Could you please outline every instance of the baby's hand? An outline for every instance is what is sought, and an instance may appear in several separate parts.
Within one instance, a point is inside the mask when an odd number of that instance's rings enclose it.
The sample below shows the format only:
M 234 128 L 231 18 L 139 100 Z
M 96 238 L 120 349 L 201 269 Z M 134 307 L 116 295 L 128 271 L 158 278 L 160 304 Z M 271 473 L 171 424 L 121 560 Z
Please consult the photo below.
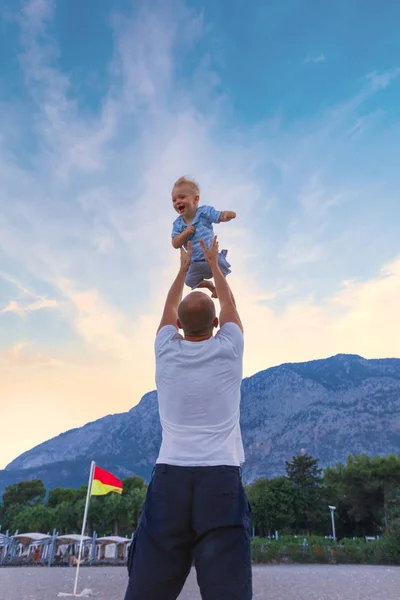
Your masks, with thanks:
M 231 220 L 236 218 L 236 213 L 232 211 L 223 211 L 223 212 L 220 219 L 223 222 L 227 222 Z
M 193 225 L 188 225 L 185 229 L 184 231 L 187 236 L 188 237 L 195 233 L 195 229 Z

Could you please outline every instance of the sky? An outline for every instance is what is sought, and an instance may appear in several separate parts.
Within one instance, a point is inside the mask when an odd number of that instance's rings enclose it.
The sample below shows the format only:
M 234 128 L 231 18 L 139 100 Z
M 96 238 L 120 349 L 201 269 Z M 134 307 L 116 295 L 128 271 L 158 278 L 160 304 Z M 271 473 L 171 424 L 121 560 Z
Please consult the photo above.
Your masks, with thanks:
M 211 0 L 27 0 L 3 0 L 0 16 L 0 469 L 23 452 L 62 432 L 109 414 L 127 411 L 155 386 L 153 344 L 165 297 L 178 269 L 179 254 L 171 245 L 173 181 L 184 174 L 200 181 L 202 203 L 237 212 L 237 220 L 215 226 L 221 248 L 227 248 L 233 271 L 229 278 L 245 328 L 245 376 L 284 362 L 305 361 L 347 352 L 369 357 L 400 357 L 400 165 L 400 3 L 387 0 L 384 9 L 375 1 L 278 0 L 228 3 Z

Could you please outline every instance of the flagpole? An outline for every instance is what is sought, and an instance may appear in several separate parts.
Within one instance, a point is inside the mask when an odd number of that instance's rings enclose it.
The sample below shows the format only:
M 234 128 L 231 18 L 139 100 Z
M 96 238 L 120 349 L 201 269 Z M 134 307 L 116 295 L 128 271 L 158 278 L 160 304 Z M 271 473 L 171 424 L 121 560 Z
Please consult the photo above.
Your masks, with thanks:
M 85 507 L 83 520 L 82 527 L 81 538 L 79 547 L 78 560 L 74 585 L 73 596 L 76 596 L 77 585 L 78 581 L 79 572 L 81 556 L 82 556 L 83 538 L 85 531 L 89 504 L 90 500 L 92 485 L 95 463 L 93 460 L 91 464 L 89 479 Z

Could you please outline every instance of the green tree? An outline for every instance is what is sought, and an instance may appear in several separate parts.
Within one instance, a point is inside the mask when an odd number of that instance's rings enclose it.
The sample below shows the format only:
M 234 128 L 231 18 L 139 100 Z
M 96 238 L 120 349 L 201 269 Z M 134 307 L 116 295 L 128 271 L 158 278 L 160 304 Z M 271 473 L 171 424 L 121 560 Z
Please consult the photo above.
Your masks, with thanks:
M 137 489 L 142 490 L 147 488 L 145 481 L 140 477 L 136 476 L 132 476 L 123 480 L 123 495 L 124 495 L 128 494 Z
M 54 526 L 58 531 L 60 535 L 78 533 L 80 533 L 80 520 L 82 520 L 83 514 L 78 516 L 76 505 L 65 501 L 56 504 L 56 506 L 52 509 L 54 512 Z
M 287 529 L 292 525 L 294 517 L 293 512 L 293 504 L 292 485 L 286 477 L 282 476 L 270 480 L 266 478 L 260 479 L 249 485 L 246 489 L 252 510 L 252 521 L 257 534 L 263 536 L 270 536 L 274 534 L 276 530 L 281 531 Z
M 129 516 L 128 513 L 128 500 L 129 496 L 124 496 L 114 493 L 109 493 L 104 501 L 104 509 L 106 520 L 109 525 L 108 529 L 112 535 L 118 536 L 127 529 Z
M 131 532 L 136 530 L 140 517 L 145 499 L 147 491 L 147 486 L 142 487 L 138 487 L 130 491 L 127 495 L 128 528 L 125 534 L 130 534 Z
M 15 513 L 12 518 L 11 525 L 11 530 L 17 530 L 21 533 L 34 532 L 38 532 L 46 534 L 51 533 L 54 527 L 55 519 L 54 510 L 44 505 L 40 505 L 33 506 L 29 506 L 20 507 L 19 512 Z
M 400 457 L 393 455 L 386 457 L 377 456 L 372 458 L 366 455 L 358 456 L 349 456 L 346 465 L 340 464 L 333 468 L 327 468 L 324 477 L 326 485 L 336 490 L 339 520 L 345 525 L 347 537 L 375 535 L 385 530 L 385 515 L 388 506 L 396 495 L 400 479 Z
M 5 531 L 6 519 L 6 515 L 3 503 L 0 503 L 0 531 Z
M 286 476 L 284 476 L 273 478 L 270 482 L 270 488 L 274 498 L 274 512 L 275 514 L 274 529 L 280 531 L 285 530 L 293 526 L 295 519 L 293 500 L 293 491 L 291 483 Z
M 47 505 L 52 508 L 56 507 L 60 504 L 68 503 L 73 504 L 83 495 L 81 490 L 76 490 L 74 489 L 57 487 L 49 491 L 47 502 Z
M 7 486 L 3 494 L 3 504 L 6 511 L 11 507 L 16 505 L 25 506 L 34 506 L 43 503 L 46 493 L 42 480 L 32 480 L 30 481 L 25 481 Z
M 286 461 L 286 471 L 293 490 L 293 508 L 295 519 L 295 526 L 297 530 L 307 532 L 309 536 L 312 529 L 319 526 L 323 514 L 322 499 L 323 501 L 322 486 L 323 480 L 321 475 L 323 470 L 318 467 L 319 459 L 314 459 L 308 454 L 294 456 L 291 462 Z
M 263 537 L 270 534 L 269 509 L 270 500 L 269 489 L 269 480 L 266 478 L 262 478 L 257 480 L 252 484 L 246 487 L 247 495 L 251 506 L 252 514 L 252 524 L 257 534 Z
M 390 533 L 395 533 L 400 536 L 400 485 L 396 494 L 396 495 L 393 499 L 389 501 L 386 507 L 385 520 L 385 529 Z

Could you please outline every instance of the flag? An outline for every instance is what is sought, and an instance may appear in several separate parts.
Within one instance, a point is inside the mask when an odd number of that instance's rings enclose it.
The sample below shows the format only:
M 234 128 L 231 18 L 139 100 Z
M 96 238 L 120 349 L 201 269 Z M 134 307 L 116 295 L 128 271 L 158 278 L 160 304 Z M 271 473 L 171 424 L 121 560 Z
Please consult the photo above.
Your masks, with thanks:
M 91 492 L 91 496 L 105 495 L 111 492 L 122 494 L 122 482 L 109 472 L 102 469 L 95 465 L 93 476 Z

